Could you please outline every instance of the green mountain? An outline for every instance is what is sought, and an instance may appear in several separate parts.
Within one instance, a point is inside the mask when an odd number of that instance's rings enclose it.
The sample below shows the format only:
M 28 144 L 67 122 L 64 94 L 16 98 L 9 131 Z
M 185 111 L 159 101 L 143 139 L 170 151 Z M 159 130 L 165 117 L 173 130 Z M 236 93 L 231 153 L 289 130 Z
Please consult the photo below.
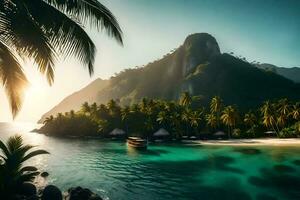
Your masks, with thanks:
M 148 64 L 143 67 L 132 69 L 126 69 L 103 83 L 99 81 L 99 86 L 89 93 L 93 96 L 88 99 L 81 95 L 82 98 L 76 100 L 76 95 L 71 95 L 76 105 L 68 106 L 68 100 L 65 100 L 43 116 L 41 121 L 47 116 L 60 112 L 69 110 L 72 106 L 76 111 L 84 101 L 101 103 L 105 103 L 111 99 L 118 99 L 121 104 L 129 104 L 139 101 L 142 97 L 169 99 L 178 99 L 179 95 L 184 91 L 188 91 L 194 95 L 200 95 L 202 104 L 207 104 L 211 97 L 218 95 L 222 97 L 227 104 L 235 104 L 242 108 L 250 108 L 258 105 L 267 99 L 275 99 L 285 97 L 292 99 L 300 99 L 300 85 L 274 72 L 258 68 L 247 62 L 225 53 L 221 53 L 218 43 L 214 37 L 206 33 L 197 33 L 187 37 L 183 45 L 160 59 Z M 78 95 L 85 92 L 86 88 L 75 93 Z
M 67 112 L 73 109 L 74 110 L 79 110 L 82 103 L 86 101 L 91 103 L 97 101 L 96 95 L 94 94 L 97 94 L 97 91 L 101 91 L 104 87 L 106 87 L 109 81 L 98 78 L 92 82 L 87 86 L 63 99 L 59 104 L 54 107 L 49 111 L 43 115 L 41 119 L 40 118 L 39 123 L 42 123 L 46 117 L 51 116 L 49 115 L 54 115 L 60 112 L 62 113 Z
M 294 81 L 294 82 L 299 83 L 300 83 L 300 68 L 298 67 L 287 68 L 283 67 L 279 67 L 271 64 L 264 63 L 262 64 L 256 64 L 256 67 L 269 71 L 271 71 L 287 78 Z

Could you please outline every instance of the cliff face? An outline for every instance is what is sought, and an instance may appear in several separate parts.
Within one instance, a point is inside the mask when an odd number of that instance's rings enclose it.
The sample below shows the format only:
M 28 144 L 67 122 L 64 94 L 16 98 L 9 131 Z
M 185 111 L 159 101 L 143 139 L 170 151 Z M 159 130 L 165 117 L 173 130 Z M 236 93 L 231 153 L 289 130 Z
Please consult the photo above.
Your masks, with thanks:
M 258 105 L 267 99 L 276 99 L 285 97 L 300 100 L 300 86 L 292 81 L 280 75 L 268 70 L 260 69 L 249 63 L 234 57 L 228 54 L 222 54 L 215 38 L 207 33 L 197 33 L 187 37 L 182 45 L 174 51 L 153 62 L 149 63 L 142 68 L 126 69 L 108 80 L 104 80 L 98 79 L 85 88 L 69 96 L 42 117 L 41 121 L 49 115 L 68 111 L 72 109 L 78 110 L 83 102 L 87 101 L 91 103 L 95 102 L 100 103 L 106 103 L 111 99 L 118 99 L 121 104 L 126 105 L 139 101 L 142 97 L 176 100 L 183 91 L 188 91 L 193 95 L 197 95 L 202 97 L 201 104 L 207 104 L 209 100 L 212 96 L 218 95 L 223 98 L 225 103 L 238 105 L 241 108 L 247 109 Z
M 182 65 L 183 67 L 183 75 L 185 76 L 191 72 L 194 68 L 200 64 L 203 64 L 209 61 L 218 55 L 220 55 L 220 49 L 218 44 L 215 38 L 209 34 L 205 33 L 197 33 L 191 35 L 187 37 L 182 47 L 184 52 L 184 57 Z

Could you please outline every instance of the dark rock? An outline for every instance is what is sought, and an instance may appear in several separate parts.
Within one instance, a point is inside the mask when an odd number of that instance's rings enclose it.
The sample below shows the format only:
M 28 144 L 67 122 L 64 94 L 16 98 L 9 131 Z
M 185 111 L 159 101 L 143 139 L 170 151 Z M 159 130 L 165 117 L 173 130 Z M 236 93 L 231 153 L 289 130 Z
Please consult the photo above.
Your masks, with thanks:
M 9 200 L 7 199 L 12 200 L 39 200 L 39 199 L 38 195 L 27 196 L 23 195 L 14 195 L 13 197 L 9 198 L 4 198 L 5 200 Z M 0 197 L 2 197 L 1 195 Z
M 47 172 L 43 172 L 39 175 L 41 175 L 41 177 L 48 177 L 49 175 L 49 173 Z
M 13 196 L 7 199 L 16 200 L 23 200 L 27 198 L 25 196 L 16 194 L 16 195 Z M 7 197 L 4 197 L 5 200 Z
M 48 187 L 47 185 L 43 191 L 41 199 L 44 200 L 62 200 L 62 194 L 60 190 L 60 189 L 53 185 L 48 185 Z
M 39 199 L 38 195 L 34 195 L 29 197 L 25 200 L 39 200 Z
M 67 199 L 72 200 L 102 200 L 102 198 L 88 189 L 86 188 L 77 187 L 75 188 L 70 188 L 68 191 L 69 195 L 68 196 L 69 198 Z
M 23 183 L 19 188 L 19 194 L 29 197 L 30 196 L 36 195 L 37 194 L 37 190 L 35 185 L 31 183 L 27 182 Z
M 100 196 L 96 195 L 97 196 L 93 196 L 88 199 L 90 200 L 103 200 Z

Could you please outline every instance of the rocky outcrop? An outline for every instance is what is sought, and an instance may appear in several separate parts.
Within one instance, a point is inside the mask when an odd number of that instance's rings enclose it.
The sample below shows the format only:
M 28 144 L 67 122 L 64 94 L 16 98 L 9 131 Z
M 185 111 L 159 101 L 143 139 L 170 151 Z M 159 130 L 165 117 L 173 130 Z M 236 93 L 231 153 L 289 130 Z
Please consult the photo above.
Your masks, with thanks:
M 68 194 L 66 199 L 69 200 L 103 200 L 102 198 L 88 189 L 86 188 L 78 187 L 74 187 L 76 188 L 71 188 L 68 190 Z
M 221 53 L 220 50 L 219 46 L 215 38 L 211 35 L 207 33 L 194 33 L 196 34 L 189 35 L 186 39 L 182 48 L 183 48 L 184 53 L 183 66 L 183 74 L 184 76 L 191 72 L 192 70 L 200 64 L 203 64 L 210 61 L 213 58 Z
M 41 179 L 36 179 L 34 183 L 30 182 L 25 182 L 18 186 L 16 190 L 14 192 L 5 194 L 0 194 L 0 200 L 4 199 L 7 200 L 103 200 L 100 196 L 93 192 L 89 189 L 88 188 L 76 187 L 69 188 L 66 192 L 62 192 L 57 186 L 53 185 L 42 186 L 40 181 L 45 180 L 45 178 L 50 174 L 47 172 L 43 172 L 39 175 Z
M 43 172 L 39 175 L 44 178 L 49 176 L 49 173 L 47 172 Z
M 42 195 L 41 200 L 62 200 L 62 193 L 59 188 L 53 185 L 49 185 L 47 186 L 46 186 L 42 193 Z
M 33 196 L 37 194 L 37 189 L 35 185 L 34 184 L 25 182 L 25 183 L 22 184 L 19 188 L 18 194 L 19 193 L 20 195 L 29 196 L 27 197 Z

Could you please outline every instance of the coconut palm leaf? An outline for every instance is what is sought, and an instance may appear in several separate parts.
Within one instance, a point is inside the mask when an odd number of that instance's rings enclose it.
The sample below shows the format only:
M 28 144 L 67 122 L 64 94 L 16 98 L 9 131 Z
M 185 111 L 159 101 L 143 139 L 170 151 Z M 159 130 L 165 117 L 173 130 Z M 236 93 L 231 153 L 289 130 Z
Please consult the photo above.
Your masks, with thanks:
M 26 166 L 20 169 L 20 173 L 22 173 L 30 171 L 37 171 L 38 169 L 36 167 L 32 166 Z
M 0 140 L 0 148 L 4 154 L 5 155 L 9 155 L 9 151 L 5 144 Z M 5 156 L 1 155 L 2 158 L 7 158 Z
M 46 31 L 47 36 L 51 39 L 51 43 L 55 48 L 55 49 L 60 51 L 59 54 L 62 53 L 67 56 L 74 56 L 81 61 L 84 65 L 88 67 L 90 74 L 93 74 L 93 66 L 96 50 L 95 46 L 93 42 L 85 31 L 76 20 L 70 18 L 65 14 L 54 7 L 48 4 L 43 1 L 31 1 L 27 0 L 28 10 L 29 8 L 30 12 L 39 25 L 43 27 Z
M 32 152 L 31 152 L 25 156 L 22 160 L 22 162 L 23 162 L 35 156 L 43 154 L 48 154 L 50 153 L 44 150 L 36 150 Z
M 74 56 L 80 60 L 84 65 L 88 67 L 90 75 L 93 75 L 94 62 L 96 49 L 94 44 L 82 26 L 87 24 L 100 30 L 105 29 L 110 36 L 115 38 L 118 42 L 122 44 L 122 32 L 117 21 L 111 12 L 104 6 L 96 0 L 2 0 L 0 3 L 0 61 L 0 75 L 7 93 L 14 118 L 21 107 L 23 93 L 27 82 L 26 78 L 19 63 L 19 58 L 26 59 L 32 59 L 38 67 L 39 71 L 46 75 L 50 86 L 53 82 L 54 78 L 54 63 L 58 55 L 70 56 Z
M 34 60 L 37 65 L 40 72 L 46 75 L 49 83 L 52 84 L 54 76 L 54 66 L 55 52 L 44 30 L 37 23 L 32 17 L 26 5 L 23 1 L 16 1 L 13 6 L 9 6 L 3 10 L 0 19 L 4 20 L 2 24 L 4 32 L 1 36 L 0 39 L 10 46 L 13 46 L 16 51 L 21 57 L 30 58 Z
M 14 118 L 20 109 L 22 105 L 22 100 L 24 96 L 24 91 L 28 83 L 27 79 L 23 71 L 21 66 L 17 60 L 17 59 L 8 47 L 0 41 L 0 76 L 2 84 L 4 87 L 9 100 L 10 105 L 13 116 Z
M 92 27 L 96 26 L 99 30 L 105 28 L 108 34 L 108 35 L 112 36 L 118 40 L 121 44 L 123 43 L 122 36 L 122 32 L 120 27 L 116 19 L 112 13 L 103 5 L 99 1 L 95 0 L 47 0 L 47 2 L 56 7 L 60 10 L 70 15 L 74 16 L 82 22 L 85 23 L 89 22 Z

